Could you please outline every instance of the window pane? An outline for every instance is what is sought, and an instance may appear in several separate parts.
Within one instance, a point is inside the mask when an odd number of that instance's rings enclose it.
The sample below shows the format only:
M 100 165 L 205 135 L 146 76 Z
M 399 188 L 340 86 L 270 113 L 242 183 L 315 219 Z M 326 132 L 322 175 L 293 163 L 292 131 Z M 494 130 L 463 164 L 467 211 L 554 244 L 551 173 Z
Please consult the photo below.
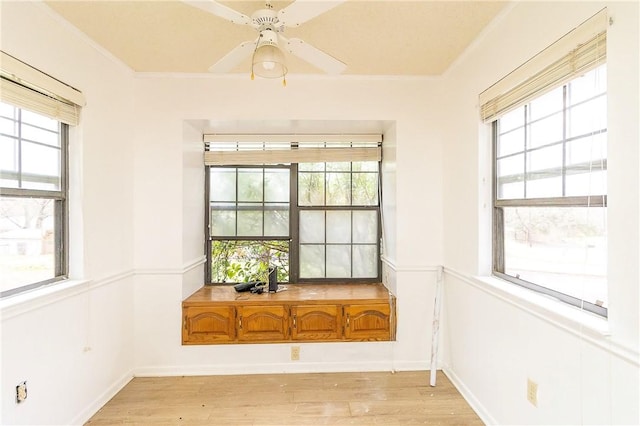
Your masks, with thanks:
M 303 206 L 324 205 L 325 201 L 324 197 L 325 191 L 324 187 L 325 182 L 323 173 L 298 173 L 298 203 Z
M 46 129 L 57 132 L 59 128 L 59 123 L 58 121 L 42 115 L 26 110 L 21 110 L 21 118 L 23 123 L 27 123 L 33 125 Z
M 537 198 L 558 197 L 562 197 L 562 176 L 557 177 L 542 179 L 528 180 L 526 184 L 526 198 Z
M 264 228 L 265 226 L 264 235 L 267 236 L 289 236 L 289 213 L 288 204 L 279 206 L 273 205 L 268 205 L 265 207 L 264 218 Z
M 367 171 L 374 172 L 378 172 L 378 164 L 380 164 L 376 161 L 365 161 L 361 162 L 353 162 L 352 165 L 352 171 L 357 172 L 363 172 Z
M 497 175 L 501 177 L 503 176 L 520 175 L 524 174 L 524 154 L 520 154 L 498 160 L 497 163 Z
M 290 196 L 289 184 L 290 176 L 288 169 L 265 169 L 265 202 L 289 202 Z
M 59 147 L 60 145 L 59 136 L 57 131 L 48 130 L 24 124 L 23 123 L 21 137 L 28 140 L 35 141 L 49 145 Z
M 515 128 L 524 126 L 525 110 L 524 105 L 515 110 L 511 111 L 500 118 L 499 125 L 500 123 L 499 130 L 500 133 L 505 133 Z
M 353 243 L 377 243 L 378 231 L 377 211 L 353 211 Z
M 504 208 L 505 233 L 505 273 L 512 276 L 594 303 L 601 301 L 606 304 L 607 299 L 606 276 L 606 260 L 607 256 L 606 241 L 606 208 L 587 208 L 583 207 L 565 208 L 519 208 Z
M 352 178 L 352 189 L 353 187 L 352 205 L 358 205 L 369 206 L 378 204 L 378 173 L 353 173 Z
M 326 243 L 351 243 L 351 211 L 326 211 Z
M 498 188 L 498 199 L 524 199 L 524 181 L 519 181 L 521 182 L 501 183 L 499 181 Z
M 377 249 L 376 245 L 353 245 L 353 278 L 375 278 L 378 274 L 378 270 Z
M 557 113 L 549 117 L 533 123 L 529 127 L 529 139 L 528 148 L 534 148 L 549 144 L 550 143 L 561 141 L 563 138 L 563 118 L 562 113 Z
M 560 87 L 547 93 L 532 101 L 529 105 L 529 117 L 531 121 L 537 120 L 554 113 L 562 111 L 563 107 L 563 88 Z
M 299 226 L 300 240 L 301 243 L 325 243 L 325 211 L 301 211 L 300 214 Z
M 236 201 L 236 169 L 210 168 L 210 201 L 226 201 L 231 202 Z
M 326 249 L 326 278 L 351 278 L 351 245 L 328 245 Z
M 236 236 L 236 210 L 215 210 L 216 206 L 212 206 L 212 209 L 210 219 L 211 236 Z
M 17 172 L 19 168 L 18 167 L 18 141 L 13 138 L 0 136 L 0 170 L 4 171 L 8 171 Z
M 252 201 L 256 202 L 263 201 L 263 169 L 238 169 L 238 202 L 248 202 Z
M 278 268 L 278 282 L 289 282 L 289 241 L 240 241 L 234 240 L 232 241 L 212 241 L 211 256 L 211 281 L 215 283 L 232 283 L 256 280 L 266 281 L 269 267 L 274 266 Z
M 326 171 L 340 171 L 349 172 L 351 169 L 351 163 L 349 162 L 328 162 L 330 163 L 326 163 Z
M 563 161 L 562 144 L 549 147 L 529 152 L 527 159 L 528 163 L 527 171 L 532 172 L 553 169 L 562 169 Z M 556 170 L 555 173 L 560 175 L 560 170 Z
M 325 169 L 325 163 L 323 162 L 321 163 L 300 163 L 298 166 L 299 171 L 318 171 L 323 172 Z
M 566 196 L 606 195 L 607 191 L 607 172 L 606 171 L 600 171 L 589 173 L 584 173 L 568 175 L 566 178 Z
M 39 198 L 23 198 L 3 197 L 0 201 L 0 291 L 6 291 L 53 278 L 55 277 L 55 236 L 56 232 L 54 216 L 54 200 Z
M 594 136 L 589 136 L 568 142 L 566 146 L 566 158 L 567 165 L 570 165 L 582 163 L 588 163 L 607 158 L 607 133 L 602 133 Z
M 34 189 L 47 189 L 56 190 L 60 188 L 60 150 L 58 149 L 22 141 L 22 187 Z
M 583 76 L 571 81 L 569 85 L 569 105 L 574 105 L 578 103 L 594 97 L 595 96 L 606 92 L 606 86 L 607 74 L 606 65 L 603 65 L 589 72 Z
M 0 116 L 6 117 L 8 118 L 17 119 L 18 117 L 18 108 L 14 107 L 13 105 L 2 103 L 0 101 Z
M 237 213 L 237 236 L 263 236 L 263 217 L 262 210 L 239 210 Z
M 17 136 L 18 134 L 18 124 L 19 123 L 14 120 L 9 119 L 5 118 L 0 118 L 0 133 L 11 136 Z
M 300 278 L 325 278 L 325 245 L 300 245 Z
M 351 205 L 351 175 L 348 173 L 326 173 L 326 187 L 327 191 L 326 200 L 326 205 L 337 205 L 346 206 Z
M 499 157 L 519 152 L 523 152 L 525 148 L 525 139 L 524 126 L 499 136 L 497 145 L 497 153 Z
M 588 134 L 595 131 L 601 130 L 607 127 L 607 101 L 606 96 L 601 96 L 587 102 L 575 106 L 568 110 L 568 137 L 574 137 Z

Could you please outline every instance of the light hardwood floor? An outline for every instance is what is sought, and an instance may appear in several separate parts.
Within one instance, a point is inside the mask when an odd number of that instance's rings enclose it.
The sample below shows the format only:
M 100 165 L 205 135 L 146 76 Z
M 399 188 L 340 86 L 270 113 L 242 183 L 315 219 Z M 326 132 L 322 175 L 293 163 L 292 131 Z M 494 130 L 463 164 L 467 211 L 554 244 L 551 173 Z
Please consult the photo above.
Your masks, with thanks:
M 113 425 L 117 424 L 164 425 L 402 425 L 429 424 L 452 425 L 483 425 L 481 421 L 443 373 L 439 370 L 436 387 L 429 387 L 429 372 L 396 372 L 285 374 L 231 376 L 212 376 L 135 378 L 86 423 L 88 425 Z

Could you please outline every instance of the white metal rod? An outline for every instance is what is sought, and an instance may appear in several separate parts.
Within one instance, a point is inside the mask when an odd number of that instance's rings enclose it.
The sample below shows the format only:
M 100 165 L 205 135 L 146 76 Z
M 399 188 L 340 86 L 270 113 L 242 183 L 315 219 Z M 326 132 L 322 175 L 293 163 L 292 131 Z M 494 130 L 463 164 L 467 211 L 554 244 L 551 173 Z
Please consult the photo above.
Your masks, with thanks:
M 435 294 L 434 309 L 432 327 L 431 363 L 430 376 L 430 386 L 434 387 L 436 383 L 437 362 L 438 356 L 439 329 L 440 323 L 440 315 L 441 299 L 443 275 L 443 267 L 439 265 L 437 272 Z

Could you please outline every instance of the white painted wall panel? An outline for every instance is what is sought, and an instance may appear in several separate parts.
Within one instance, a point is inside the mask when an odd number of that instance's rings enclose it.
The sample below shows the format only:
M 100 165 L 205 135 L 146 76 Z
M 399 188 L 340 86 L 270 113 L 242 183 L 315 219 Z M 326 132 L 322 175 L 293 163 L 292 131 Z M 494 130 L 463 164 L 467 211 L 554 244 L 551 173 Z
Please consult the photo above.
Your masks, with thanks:
M 131 136 L 133 118 L 132 78 L 129 71 L 101 53 L 40 2 L 1 2 L 0 42 L 3 50 L 82 91 L 88 101 L 82 112 L 80 125 L 71 131 L 70 152 L 72 175 L 70 191 L 71 277 L 88 281 L 52 295 L 21 303 L 14 298 L 2 302 L 2 360 L 0 378 L 1 411 L 0 424 L 81 424 L 130 379 L 133 365 L 133 345 L 131 325 L 133 321 L 133 140 Z M 15 404 L 15 387 L 22 379 L 28 382 L 28 399 L 20 405 Z
M 447 269 L 445 289 L 446 298 L 445 363 L 448 372 L 487 422 L 502 424 L 636 424 L 640 422 L 638 411 L 640 376 L 638 365 L 638 281 L 639 215 L 638 154 L 638 29 L 638 2 L 518 2 L 487 31 L 445 76 L 450 96 L 445 119 L 446 135 L 444 148 L 444 264 Z M 613 20 L 608 32 L 609 172 L 609 336 L 564 321 L 554 312 L 532 307 L 519 298 L 493 291 L 491 285 L 475 279 L 476 275 L 489 275 L 491 268 L 490 232 L 491 228 L 491 163 L 490 132 L 480 121 L 477 102 L 478 94 L 509 72 L 598 11 L 606 5 Z M 526 378 L 539 383 L 538 408 L 526 401 Z

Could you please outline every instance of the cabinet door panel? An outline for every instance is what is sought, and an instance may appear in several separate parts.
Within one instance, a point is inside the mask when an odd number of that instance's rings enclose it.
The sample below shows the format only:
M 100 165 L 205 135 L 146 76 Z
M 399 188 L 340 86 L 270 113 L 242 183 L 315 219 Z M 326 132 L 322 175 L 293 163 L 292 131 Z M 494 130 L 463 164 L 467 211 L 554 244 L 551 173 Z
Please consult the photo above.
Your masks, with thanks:
M 244 341 L 277 341 L 284 340 L 289 338 L 289 321 L 288 310 L 283 306 L 273 305 L 271 306 L 244 306 L 238 307 L 238 339 Z
M 194 343 L 215 343 L 230 342 L 235 340 L 235 309 L 232 307 L 188 307 L 183 310 L 183 329 L 182 333 L 183 343 L 187 344 Z
M 342 320 L 341 309 L 336 305 L 300 305 L 291 307 L 292 321 L 292 339 L 297 340 L 339 340 L 342 336 Z
M 355 305 L 345 306 L 345 313 L 346 317 L 345 328 L 345 338 L 353 340 L 390 340 L 391 336 L 391 327 L 390 308 L 389 304 L 369 304 L 367 305 Z

